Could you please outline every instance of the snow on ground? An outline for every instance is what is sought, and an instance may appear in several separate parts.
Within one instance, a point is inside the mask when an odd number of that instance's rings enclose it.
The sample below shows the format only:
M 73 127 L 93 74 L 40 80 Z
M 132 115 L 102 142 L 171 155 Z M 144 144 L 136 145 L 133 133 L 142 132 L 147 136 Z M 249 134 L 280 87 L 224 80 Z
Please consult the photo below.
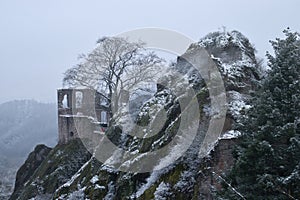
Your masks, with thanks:
M 105 190 L 106 188 L 107 187 L 97 184 L 95 185 L 95 189 Z
M 221 139 L 231 139 L 239 137 L 241 134 L 242 133 L 236 130 L 230 130 L 226 132 L 220 137 L 218 138 Z
M 84 190 L 85 192 L 86 187 L 82 187 L 84 188 L 81 188 L 69 194 L 67 198 L 65 199 L 72 200 L 85 199 L 85 195 Z
M 243 110 L 247 110 L 251 108 L 251 105 L 247 104 L 246 102 L 247 98 L 242 94 L 236 91 L 229 91 L 228 94 L 229 98 L 228 96 L 229 103 L 228 107 L 230 112 L 235 119 L 238 119 L 240 117 L 241 113 Z
M 65 187 L 67 187 L 71 186 L 76 179 L 81 175 L 81 173 L 85 168 L 92 160 L 93 158 L 94 160 L 94 156 L 93 156 L 79 169 L 71 178 L 71 179 L 57 189 L 56 192 L 57 192 L 61 189 Z
M 172 194 L 170 190 L 171 190 L 170 185 L 171 184 L 167 183 L 161 182 L 158 187 L 157 186 L 155 193 L 154 191 L 155 200 L 167 200 L 167 197 Z
M 99 179 L 98 175 L 96 175 L 92 177 L 90 181 L 93 185 L 94 184 L 99 181 Z
M 111 181 L 108 185 L 108 191 L 105 197 L 104 196 L 104 200 L 110 200 L 115 198 L 115 186 L 113 181 Z

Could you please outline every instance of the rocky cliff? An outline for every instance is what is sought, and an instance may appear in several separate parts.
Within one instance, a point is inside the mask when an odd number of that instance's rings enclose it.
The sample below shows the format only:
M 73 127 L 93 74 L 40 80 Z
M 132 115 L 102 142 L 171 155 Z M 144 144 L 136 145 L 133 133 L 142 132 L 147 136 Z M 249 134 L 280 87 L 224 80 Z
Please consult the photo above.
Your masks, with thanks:
M 119 148 L 109 153 L 109 149 L 102 148 L 105 143 L 101 143 L 92 154 L 88 152 L 82 142 L 78 138 L 65 145 L 58 145 L 52 150 L 37 168 L 24 168 L 24 174 L 33 174 L 29 177 L 26 177 L 16 189 L 11 199 L 126 199 L 213 199 L 220 187 L 223 175 L 232 166 L 233 158 L 231 153 L 237 140 L 238 131 L 234 129 L 235 124 L 239 122 L 245 109 L 249 108 L 247 101 L 250 97 L 249 93 L 255 89 L 256 84 L 259 80 L 259 72 L 253 48 L 248 39 L 237 31 L 211 33 L 195 44 L 191 44 L 186 55 L 198 48 L 205 48 L 218 68 L 223 79 L 226 92 L 228 110 L 225 119 L 225 123 L 220 137 L 209 144 L 210 148 L 206 148 L 203 156 L 199 158 L 199 151 L 212 118 L 216 117 L 216 111 L 212 109 L 210 94 L 207 85 L 200 74 L 184 59 L 185 55 L 178 57 L 177 63 L 171 66 L 185 76 L 184 80 L 172 79 L 173 74 L 166 74 L 164 86 L 159 86 L 157 92 L 151 97 L 147 97 L 140 108 L 134 120 L 139 126 L 135 127 L 127 121 L 128 110 L 122 110 L 121 114 L 114 118 L 115 124 L 107 130 L 106 136 Z M 179 103 L 187 98 L 187 88 L 193 88 L 195 93 L 192 99 L 197 99 L 200 121 L 188 117 L 183 119 L 189 124 L 180 134 L 183 141 L 190 137 L 189 126 L 196 126 L 196 133 L 192 141 L 179 157 L 175 155 L 183 152 L 176 146 L 169 146 L 177 137 L 179 128 L 182 124 L 184 110 L 192 112 L 190 105 L 184 107 Z M 153 152 L 153 159 L 156 155 L 156 150 L 166 148 L 159 158 L 146 165 L 143 159 L 144 152 Z M 96 159 L 99 152 L 104 153 L 107 159 L 104 165 Z M 175 86 L 175 90 L 182 91 L 176 94 L 166 86 L 172 82 Z M 164 123 L 158 120 L 165 113 Z M 143 170 L 149 167 L 148 164 L 153 166 L 153 170 Z M 160 168 L 166 161 L 168 166 Z M 131 132 L 142 137 L 132 136 Z M 16 180 L 22 180 L 20 174 Z M 37 161 L 27 161 L 31 164 Z M 121 150 L 125 149 L 128 154 Z M 157 131 L 155 135 L 150 134 Z

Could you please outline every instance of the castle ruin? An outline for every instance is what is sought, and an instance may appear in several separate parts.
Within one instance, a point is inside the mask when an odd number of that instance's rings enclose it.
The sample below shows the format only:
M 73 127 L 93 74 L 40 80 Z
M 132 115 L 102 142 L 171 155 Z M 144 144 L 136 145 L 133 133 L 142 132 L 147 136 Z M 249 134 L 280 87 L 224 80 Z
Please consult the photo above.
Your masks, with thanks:
M 58 139 L 59 144 L 66 144 L 71 140 L 75 138 L 82 138 L 84 134 L 92 134 L 102 132 L 104 132 L 108 125 L 110 116 L 107 102 L 101 94 L 94 90 L 90 89 L 57 89 L 58 111 L 58 132 L 59 136 Z

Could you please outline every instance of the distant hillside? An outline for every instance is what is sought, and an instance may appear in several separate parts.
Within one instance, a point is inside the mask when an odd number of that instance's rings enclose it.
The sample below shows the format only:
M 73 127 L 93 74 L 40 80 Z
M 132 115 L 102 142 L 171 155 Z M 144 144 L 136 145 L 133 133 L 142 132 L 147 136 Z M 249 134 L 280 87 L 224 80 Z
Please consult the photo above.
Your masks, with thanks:
M 10 192 L 15 176 L 16 171 L 26 159 L 29 153 L 33 150 L 34 146 L 41 143 L 50 146 L 54 146 L 56 143 L 57 133 L 56 104 L 50 104 L 40 103 L 33 100 L 16 100 L 0 104 L 0 178 L 1 176 L 0 185 L 0 199 L 5 199 L 6 194 Z

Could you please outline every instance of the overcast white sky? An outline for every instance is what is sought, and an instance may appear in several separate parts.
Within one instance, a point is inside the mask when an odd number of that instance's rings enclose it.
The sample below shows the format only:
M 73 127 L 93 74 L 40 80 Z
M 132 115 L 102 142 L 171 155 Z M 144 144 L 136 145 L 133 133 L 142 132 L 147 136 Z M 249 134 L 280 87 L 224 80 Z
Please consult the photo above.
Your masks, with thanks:
M 15 99 L 34 99 L 44 102 L 56 102 L 56 89 L 61 87 L 62 74 L 69 68 L 77 63 L 78 54 L 90 52 L 95 45 L 96 40 L 102 36 L 111 36 L 129 30 L 144 27 L 155 27 L 171 29 L 182 33 L 197 41 L 209 32 L 216 31 L 225 25 L 229 31 L 235 29 L 240 31 L 254 43 L 260 56 L 264 56 L 266 51 L 271 49 L 268 41 L 277 37 L 282 37 L 282 30 L 288 27 L 296 31 L 300 31 L 300 0 L 251 0 L 247 1 L 237 0 L 212 0 L 202 1 L 196 0 L 192 1 L 174 0 L 170 1 L 156 0 L 127 0 L 123 1 L 109 0 L 105 1 L 95 0 L 43 0 L 0 0 L 0 89 L 1 93 L 0 103 Z

